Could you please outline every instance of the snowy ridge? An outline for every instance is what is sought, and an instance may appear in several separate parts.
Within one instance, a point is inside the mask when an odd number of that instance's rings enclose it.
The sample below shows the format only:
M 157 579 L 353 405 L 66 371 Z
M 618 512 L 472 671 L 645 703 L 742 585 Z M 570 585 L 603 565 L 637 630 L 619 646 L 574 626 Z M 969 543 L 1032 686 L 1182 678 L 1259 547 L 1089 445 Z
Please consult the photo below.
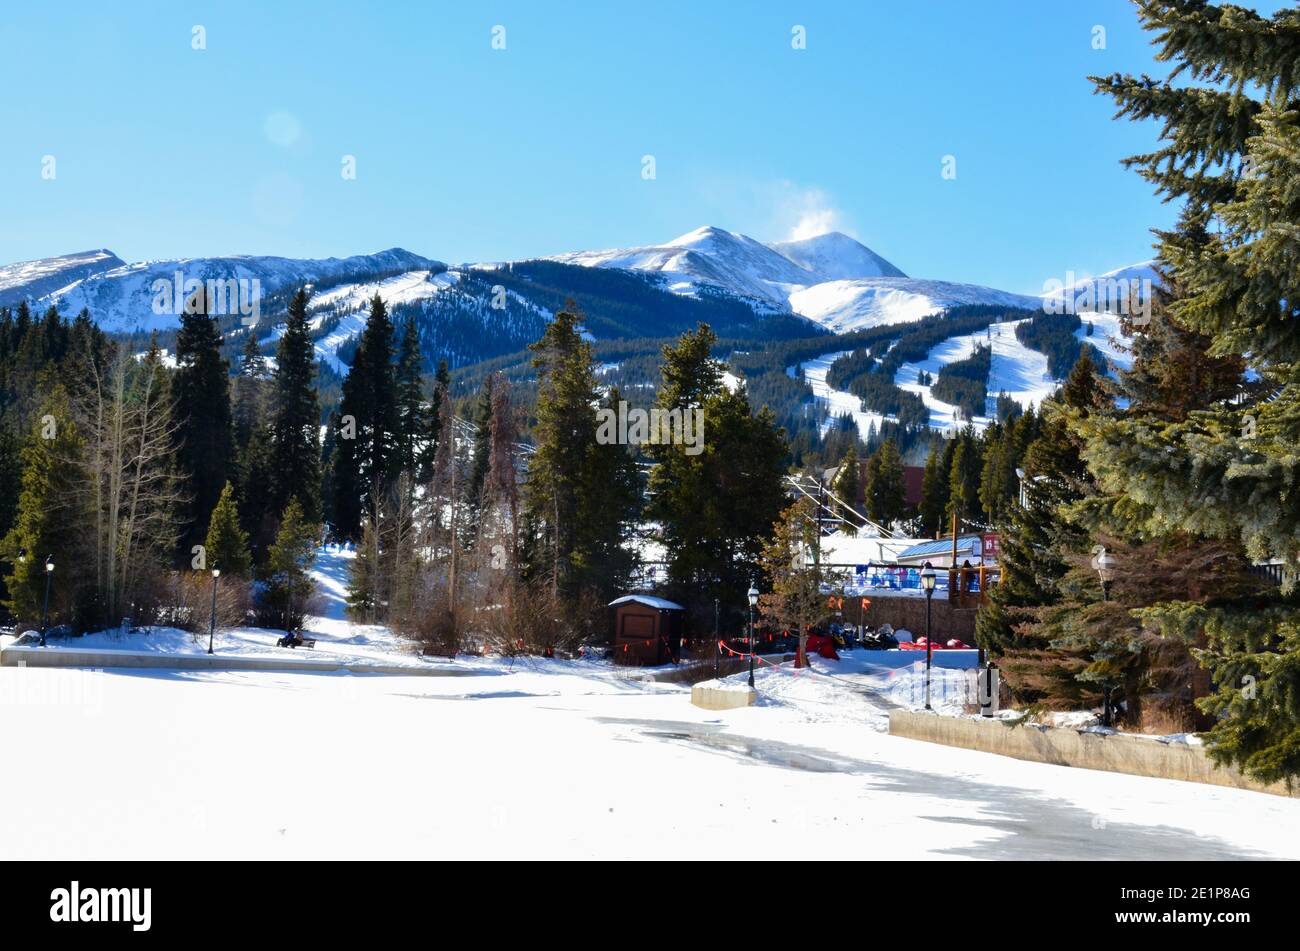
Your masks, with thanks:
M 49 258 L 22 262 L 0 267 L 0 306 L 15 304 L 25 299 L 38 299 L 78 281 L 111 269 L 124 266 L 124 262 L 106 248 Z
M 176 314 L 155 314 L 153 308 L 153 283 L 160 279 L 174 282 L 178 271 L 187 280 L 258 281 L 262 296 L 290 286 L 336 278 L 354 272 L 428 269 L 436 267 L 437 263 L 401 249 L 391 249 L 373 254 L 315 260 L 243 255 L 224 257 L 169 260 L 122 265 L 78 279 L 39 298 L 42 304 L 56 304 L 62 312 L 74 314 L 86 307 L 100 326 L 110 332 L 143 332 L 172 329 L 180 324 Z
M 550 259 L 575 265 L 658 272 L 666 289 L 678 294 L 696 294 L 699 284 L 709 284 L 741 297 L 756 298 L 840 334 L 883 324 L 913 321 L 960 304 L 981 304 L 1039 308 L 1041 299 L 975 285 L 911 278 L 875 252 L 838 231 L 796 241 L 763 244 L 746 236 L 714 227 L 703 227 L 661 245 L 616 250 L 575 252 Z
M 1153 259 L 1108 271 L 1098 276 L 1072 279 L 1073 275 L 1067 275 L 1067 281 L 1053 280 L 1044 284 L 1045 290 L 1040 296 L 1045 303 L 1063 306 L 1072 301 L 1086 300 L 1092 302 L 1115 299 L 1116 288 L 1122 289 L 1125 285 L 1139 289 L 1160 286 L 1160 281 Z M 1078 312 L 1096 309 L 1091 303 L 1085 308 L 1078 308 Z
M 952 307 L 973 304 L 1004 306 L 1010 308 L 1037 308 L 1042 305 L 1039 299 L 976 285 L 910 278 L 882 277 L 869 279 L 830 281 L 799 290 L 790 295 L 789 302 L 795 312 L 834 332 L 844 333 L 892 323 L 914 322 Z
M 660 245 L 635 248 L 580 252 L 555 256 L 549 260 L 589 267 L 603 267 L 655 272 L 662 274 L 668 288 L 677 293 L 693 293 L 697 282 L 711 284 L 742 296 L 785 302 L 791 289 L 818 281 L 817 276 L 766 245 L 746 236 L 711 226 L 700 228 Z
M 838 232 L 832 232 L 805 239 L 769 244 L 770 248 L 825 281 L 881 277 L 906 278 L 906 274 L 870 249 L 848 236 Z

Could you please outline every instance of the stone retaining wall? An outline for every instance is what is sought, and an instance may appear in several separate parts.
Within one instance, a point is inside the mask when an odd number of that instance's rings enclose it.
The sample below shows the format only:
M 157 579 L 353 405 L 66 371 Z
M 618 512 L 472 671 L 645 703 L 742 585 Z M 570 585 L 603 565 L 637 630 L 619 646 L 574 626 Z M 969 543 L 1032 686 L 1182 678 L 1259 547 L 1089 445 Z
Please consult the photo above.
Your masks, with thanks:
M 218 654 L 171 654 L 137 651 L 87 650 L 57 648 L 10 647 L 0 650 L 0 667 L 46 667 L 111 669 L 118 668 L 189 670 L 252 670 L 294 672 L 333 672 L 368 673 L 410 676 L 474 676 L 479 672 L 469 669 L 457 669 L 444 666 L 422 666 L 390 664 L 351 663 L 325 659 L 317 660 L 302 657 L 305 649 L 287 653 L 284 658 L 269 656 L 234 656 Z
M 1282 796 L 1296 796 L 1300 790 L 1288 790 L 1284 783 L 1265 784 L 1244 776 L 1234 768 L 1216 766 L 1200 746 L 1166 742 L 1150 737 L 1081 731 L 1030 724 L 1012 726 L 1001 720 L 943 716 L 931 713 L 896 710 L 890 713 L 890 734 L 908 738 L 1013 757 L 1029 761 L 1240 788 Z

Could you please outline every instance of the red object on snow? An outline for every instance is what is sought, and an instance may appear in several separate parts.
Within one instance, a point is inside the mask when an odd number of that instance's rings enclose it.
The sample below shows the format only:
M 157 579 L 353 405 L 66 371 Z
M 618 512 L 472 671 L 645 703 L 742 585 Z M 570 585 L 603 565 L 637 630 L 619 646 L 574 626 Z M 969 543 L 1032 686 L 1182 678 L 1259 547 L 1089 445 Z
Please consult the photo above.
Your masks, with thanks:
M 839 656 L 835 650 L 833 640 L 829 637 L 821 635 L 809 635 L 806 644 L 806 650 L 808 654 L 816 653 L 827 659 L 840 660 Z

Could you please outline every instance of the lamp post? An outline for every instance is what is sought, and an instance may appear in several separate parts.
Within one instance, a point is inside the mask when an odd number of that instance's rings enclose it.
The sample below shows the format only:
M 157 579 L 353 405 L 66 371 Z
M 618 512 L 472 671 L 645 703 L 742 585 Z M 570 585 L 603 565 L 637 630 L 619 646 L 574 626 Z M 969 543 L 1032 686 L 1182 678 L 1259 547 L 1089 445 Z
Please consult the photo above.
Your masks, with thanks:
M 45 560 L 45 566 L 46 580 L 39 646 L 46 647 L 46 636 L 48 616 L 48 608 L 50 593 L 52 576 L 54 569 L 53 557 L 51 553 Z
M 714 601 L 715 613 L 715 632 L 714 639 L 715 669 L 715 680 L 720 676 L 720 655 L 721 651 L 720 642 L 720 604 L 719 599 L 715 597 Z
M 1114 576 L 1117 560 L 1103 546 L 1092 563 L 1098 572 L 1103 595 L 1103 602 L 1108 601 L 1109 589 Z
M 19 565 L 25 565 L 27 558 L 27 551 L 24 547 L 20 547 L 17 551 L 17 560 Z
M 1108 552 L 1105 548 L 1101 547 L 1093 561 L 1093 566 L 1097 570 L 1101 584 L 1104 604 L 1109 600 L 1109 589 L 1114 576 L 1118 560 Z M 1103 708 L 1102 717 L 1103 725 L 1107 727 L 1112 726 L 1113 719 L 1112 698 L 1112 685 L 1107 681 L 1102 683 L 1103 695 Z
M 747 594 L 749 607 L 749 626 L 750 658 L 748 685 L 751 689 L 755 686 L 754 674 L 756 645 L 754 615 L 754 611 L 758 602 L 759 592 L 752 582 Z
M 936 581 L 936 575 L 931 563 L 926 561 L 920 574 L 921 584 L 926 596 L 926 638 L 927 642 L 926 657 L 925 710 L 931 710 L 932 633 L 931 628 L 931 601 Z
M 214 653 L 215 616 L 217 599 L 217 587 L 221 569 L 214 567 L 211 572 L 213 581 L 212 588 L 209 647 L 207 653 L 210 655 Z

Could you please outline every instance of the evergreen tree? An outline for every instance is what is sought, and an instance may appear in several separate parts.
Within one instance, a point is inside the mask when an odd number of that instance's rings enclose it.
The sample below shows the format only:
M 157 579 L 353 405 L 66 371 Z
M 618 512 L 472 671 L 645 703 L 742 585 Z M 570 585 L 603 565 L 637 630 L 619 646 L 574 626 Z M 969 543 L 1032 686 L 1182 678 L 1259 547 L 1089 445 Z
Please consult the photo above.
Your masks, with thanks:
M 260 347 L 255 330 L 250 329 L 246 335 L 241 355 L 239 375 L 254 380 L 264 380 L 267 376 L 267 363 Z M 291 302 L 290 308 L 291 312 L 293 306 Z
M 1111 509 L 1129 529 L 1162 540 L 1184 534 L 1238 544 L 1254 559 L 1280 559 L 1288 568 L 1282 596 L 1274 601 L 1232 595 L 1208 604 L 1180 598 L 1138 609 L 1143 623 L 1203 645 L 1198 654 L 1212 673 L 1215 691 L 1202 705 L 1217 721 L 1209 736 L 1211 754 L 1265 780 L 1300 776 L 1300 665 L 1295 664 L 1300 616 L 1290 595 L 1300 564 L 1300 499 L 1295 448 L 1300 439 L 1300 337 L 1294 330 L 1300 281 L 1295 265 L 1300 244 L 1294 223 L 1300 219 L 1300 118 L 1296 106 L 1300 75 L 1295 67 L 1300 11 L 1287 7 L 1268 17 L 1240 7 L 1219 8 L 1196 0 L 1144 0 L 1139 7 L 1143 27 L 1157 34 L 1161 60 L 1175 64 L 1169 80 L 1119 75 L 1095 80 L 1100 91 L 1113 96 L 1123 117 L 1160 120 L 1162 148 L 1129 160 L 1166 200 L 1182 202 L 1183 210 L 1174 230 L 1160 233 L 1159 260 L 1176 293 L 1166 309 L 1173 325 L 1208 338 L 1211 358 L 1243 354 L 1262 383 L 1238 403 L 1212 402 L 1179 417 L 1151 400 L 1114 419 L 1088 419 L 1078 427 L 1088 443 L 1084 454 L 1105 492 L 1124 501 Z M 1211 386 L 1202 399 L 1219 395 Z
M 839 466 L 831 486 L 832 492 L 846 504 L 858 511 L 859 481 L 859 463 L 856 447 L 851 445 L 845 453 Z M 843 513 L 846 521 L 845 530 L 848 534 L 855 534 L 860 526 L 850 513 Z
M 278 342 L 273 380 L 274 407 L 270 422 L 269 440 L 272 480 L 270 484 L 269 503 L 273 511 L 281 511 L 294 496 L 298 499 L 306 519 L 313 522 L 320 520 L 322 514 L 320 494 L 321 472 L 320 426 L 321 411 L 314 384 L 317 370 L 307 317 L 309 297 L 305 288 L 301 288 L 294 295 L 289 304 L 284 332 Z
M 420 454 L 429 426 L 425 413 L 422 373 L 423 361 L 418 330 L 414 319 L 408 317 L 404 323 L 395 376 L 400 464 L 401 470 L 410 474 L 412 481 L 419 475 Z
M 1042 405 L 1040 433 L 1026 449 L 1023 459 L 1022 499 L 1009 506 L 1000 525 L 999 579 L 977 614 L 976 638 L 979 645 L 1002 663 L 1005 677 L 1016 698 L 1023 702 L 1049 701 L 1060 706 L 1076 705 L 1085 699 L 1085 687 L 1078 679 L 1087 659 L 1054 643 L 1053 633 L 1038 626 L 1038 610 L 1061 602 L 1060 582 L 1087 547 L 1088 532 L 1065 515 L 1068 506 L 1096 493 L 1093 482 L 1081 457 L 1082 441 L 1071 432 L 1067 423 L 1069 411 L 1089 413 L 1101 406 L 1101 393 L 1095 367 L 1085 349 L 1062 389 Z
M 584 579 L 575 573 L 573 557 L 581 531 L 578 517 L 585 465 L 595 441 L 597 388 L 590 344 L 580 338 L 578 315 L 564 310 L 555 317 L 540 340 L 532 345 L 533 363 L 538 372 L 537 423 L 535 431 L 536 450 L 531 457 L 525 498 L 529 520 L 541 533 L 538 543 L 529 547 L 534 562 L 526 568 L 531 576 L 548 581 L 554 593 L 570 596 L 582 588 Z
M 258 347 L 255 335 L 249 332 L 242 353 L 239 372 L 231 384 L 232 426 L 235 451 L 241 458 L 255 429 L 264 424 L 268 405 L 265 361 Z M 156 333 L 152 345 L 157 346 Z
M 944 440 L 937 443 L 932 443 L 923 474 L 922 493 L 920 508 L 920 530 L 923 535 L 937 537 L 943 532 L 949 496 L 949 465 L 945 465 L 945 451 L 951 444 L 951 440 Z
M 251 566 L 247 534 L 241 529 L 238 510 L 232 485 L 228 482 L 224 487 L 209 523 L 205 544 L 208 568 L 219 568 L 224 574 L 241 575 L 246 574 Z
M 711 601 L 715 598 L 723 605 L 743 605 L 745 592 L 758 573 L 761 550 L 786 503 L 782 484 L 788 444 L 769 407 L 754 413 L 744 388 L 733 390 L 721 383 L 721 367 L 708 356 L 716 339 L 706 324 L 664 348 L 663 381 L 656 403 L 661 410 L 700 410 L 704 446 L 689 454 L 685 446 L 662 443 L 645 447 L 655 464 L 650 476 L 648 516 L 661 524 L 666 553 L 669 589 L 697 610 L 699 624 L 712 623 Z
M 401 467 L 395 370 L 393 364 L 393 327 L 382 299 L 376 294 L 351 367 L 343 383 L 339 412 L 340 422 L 333 459 L 334 529 L 339 536 L 354 539 L 359 536 L 363 517 L 370 514 L 376 501 L 382 499 Z
M 215 318 L 208 316 L 207 290 L 201 289 L 187 303 L 181 316 L 176 346 L 177 368 L 173 376 L 172 393 L 178 427 L 178 462 L 186 478 L 190 502 L 181 540 L 183 550 L 202 542 L 211 513 L 225 485 L 233 475 L 234 449 L 228 363 L 221 354 L 222 336 Z
M 874 521 L 886 527 L 901 519 L 906 509 L 906 495 L 902 460 L 894 439 L 886 439 L 868 461 L 867 468 L 866 498 L 867 514 Z
M 247 536 L 251 557 L 259 565 L 264 562 L 266 553 L 274 539 L 281 508 L 276 507 L 268 488 L 284 480 L 281 474 L 277 472 L 273 458 L 271 427 L 264 422 L 254 427 L 240 457 L 238 498 L 242 501 L 239 507 L 240 523 Z
M 316 588 L 309 572 L 315 558 L 315 552 L 319 539 L 319 525 L 306 518 L 301 505 L 296 498 L 292 498 L 281 515 L 279 531 L 268 555 L 268 580 L 264 595 L 266 605 L 276 617 L 284 630 L 293 631 L 301 626 L 307 605 Z
M 573 555 L 574 570 L 599 597 L 604 604 L 626 589 L 635 564 L 635 555 L 627 544 L 641 509 L 641 484 L 634 456 L 628 446 L 593 439 L 587 450 L 577 508 L 577 530 Z M 612 387 L 602 406 L 615 414 L 623 397 L 617 387 Z
M 72 419 L 68 396 L 61 384 L 50 387 L 22 449 L 23 466 L 16 524 L 4 541 L 5 559 L 11 566 L 4 583 L 10 596 L 4 607 L 18 619 L 36 627 L 41 621 L 46 583 L 45 557 L 51 557 L 56 568 L 50 580 L 49 622 L 51 626 L 70 621 L 77 623 L 91 575 L 85 552 L 85 526 L 89 516 L 80 491 L 85 444 Z
M 494 402 L 494 386 L 496 382 L 496 374 L 489 374 L 484 379 L 479 395 L 474 421 L 476 427 L 474 437 L 470 469 L 466 486 L 466 499 L 472 510 L 477 514 L 479 508 L 480 498 L 488 470 L 491 447 L 491 424 Z
M 347 592 L 347 613 L 353 621 L 371 624 L 376 623 L 382 603 L 383 569 L 381 562 L 379 512 L 375 513 L 364 522 L 361 540 L 356 549 L 356 556 L 350 565 Z
M 431 474 L 433 462 L 439 443 L 443 404 L 449 399 L 450 375 L 446 359 L 440 360 L 436 371 L 432 396 L 426 422 L 426 432 L 423 451 L 417 455 L 417 482 L 427 482 Z
M 983 466 L 980 444 L 972 428 L 968 426 L 952 440 L 953 453 L 949 468 L 949 483 L 946 519 L 951 525 L 955 521 L 958 535 L 969 527 L 983 524 L 984 513 L 979 496 L 980 478 Z

